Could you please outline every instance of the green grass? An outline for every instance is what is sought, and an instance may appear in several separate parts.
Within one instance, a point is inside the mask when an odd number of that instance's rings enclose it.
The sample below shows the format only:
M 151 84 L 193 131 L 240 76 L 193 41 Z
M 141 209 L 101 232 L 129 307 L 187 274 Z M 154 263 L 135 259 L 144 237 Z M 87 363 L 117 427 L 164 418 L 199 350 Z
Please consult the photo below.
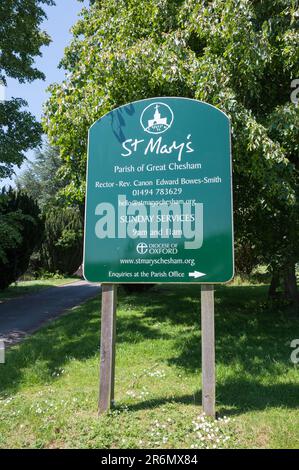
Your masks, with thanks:
M 264 448 L 299 448 L 299 370 L 290 360 L 290 340 L 299 337 L 299 317 L 297 313 L 270 309 L 266 304 L 266 286 L 233 285 L 216 288 L 216 351 L 217 373 L 217 408 L 220 417 L 229 416 L 230 422 L 210 423 L 212 431 L 202 430 L 199 438 L 195 423 L 201 413 L 201 364 L 200 341 L 199 286 L 161 286 L 145 293 L 129 297 L 120 292 L 118 303 L 116 379 L 115 389 L 116 407 L 110 414 L 97 418 L 99 352 L 99 333 L 100 299 L 94 299 L 76 308 L 7 352 L 6 365 L 0 365 L 0 448 L 26 447 L 67 448 L 186 448 L 201 446 Z M 207 434 L 213 432 L 215 437 L 209 440 Z
M 13 284 L 6 289 L 0 292 L 0 303 L 11 299 L 12 298 L 19 297 L 36 292 L 45 288 L 56 286 L 64 284 L 71 282 L 73 282 L 77 279 L 68 277 L 66 278 L 54 278 L 37 280 L 25 281 L 19 281 L 15 284 Z

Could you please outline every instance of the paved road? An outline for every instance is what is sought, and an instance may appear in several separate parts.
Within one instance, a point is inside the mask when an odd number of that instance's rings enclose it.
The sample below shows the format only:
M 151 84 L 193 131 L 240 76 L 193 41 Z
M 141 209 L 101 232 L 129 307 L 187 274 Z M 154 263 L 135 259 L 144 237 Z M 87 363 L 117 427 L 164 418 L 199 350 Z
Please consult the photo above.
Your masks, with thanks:
M 100 293 L 100 286 L 83 281 L 77 281 L 73 283 L 49 288 L 25 296 L 21 298 L 12 299 L 4 303 L 0 304 L 0 338 L 5 340 L 8 343 L 13 343 L 19 341 L 27 334 L 36 330 L 43 324 L 53 319 L 58 316 L 64 311 L 75 306 Z

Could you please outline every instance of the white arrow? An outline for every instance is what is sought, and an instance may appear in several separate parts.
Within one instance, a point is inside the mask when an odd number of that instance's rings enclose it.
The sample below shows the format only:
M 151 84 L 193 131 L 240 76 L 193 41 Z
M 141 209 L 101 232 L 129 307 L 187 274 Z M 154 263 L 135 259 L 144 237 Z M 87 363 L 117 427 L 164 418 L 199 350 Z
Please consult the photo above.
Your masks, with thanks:
M 189 278 L 190 277 L 198 278 L 206 275 L 207 274 L 197 271 L 193 271 L 195 272 L 190 272 L 189 274 Z

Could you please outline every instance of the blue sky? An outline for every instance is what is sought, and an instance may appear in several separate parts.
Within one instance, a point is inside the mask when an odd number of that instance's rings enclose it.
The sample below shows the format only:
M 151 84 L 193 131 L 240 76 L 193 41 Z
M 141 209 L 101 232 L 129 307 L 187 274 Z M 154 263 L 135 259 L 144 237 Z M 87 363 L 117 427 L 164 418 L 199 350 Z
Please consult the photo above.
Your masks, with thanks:
M 47 14 L 48 19 L 44 21 L 42 28 L 48 32 L 52 39 L 52 43 L 47 47 L 41 48 L 42 56 L 37 58 L 35 62 L 37 68 L 43 72 L 46 76 L 46 81 L 38 80 L 31 83 L 21 84 L 16 80 L 8 79 L 8 85 L 6 91 L 6 99 L 13 97 L 20 97 L 24 99 L 28 102 L 28 110 L 40 120 L 42 113 L 42 107 L 48 95 L 46 91 L 47 87 L 52 83 L 62 81 L 64 77 L 64 70 L 58 69 L 58 65 L 64 53 L 64 48 L 69 44 L 71 37 L 70 29 L 77 20 L 80 12 L 84 5 L 89 5 L 87 0 L 82 3 L 77 0 L 56 0 L 56 6 L 48 7 L 44 8 Z M 12 184 L 14 177 L 11 180 L 7 179 L 1 181 L 1 186 L 4 184 Z M 20 169 L 16 168 L 16 174 L 19 174 L 21 170 L 27 166 L 25 162 Z M 28 159 L 33 159 L 33 152 L 28 152 Z

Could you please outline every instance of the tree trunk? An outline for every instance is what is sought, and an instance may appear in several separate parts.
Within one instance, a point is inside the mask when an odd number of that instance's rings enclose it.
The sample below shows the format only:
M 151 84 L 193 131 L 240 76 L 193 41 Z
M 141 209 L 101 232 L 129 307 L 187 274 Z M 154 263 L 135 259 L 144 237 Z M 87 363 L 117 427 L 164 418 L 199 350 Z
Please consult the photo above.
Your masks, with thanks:
M 277 294 L 277 289 L 279 286 L 279 279 L 280 281 L 279 271 L 275 270 L 274 270 L 272 274 L 271 284 L 270 284 L 268 293 L 268 297 L 269 299 L 273 299 L 276 298 Z
M 283 273 L 285 297 L 290 300 L 295 304 L 298 304 L 299 300 L 299 296 L 298 291 L 296 279 L 295 264 L 291 264 L 287 266 L 286 267 Z

